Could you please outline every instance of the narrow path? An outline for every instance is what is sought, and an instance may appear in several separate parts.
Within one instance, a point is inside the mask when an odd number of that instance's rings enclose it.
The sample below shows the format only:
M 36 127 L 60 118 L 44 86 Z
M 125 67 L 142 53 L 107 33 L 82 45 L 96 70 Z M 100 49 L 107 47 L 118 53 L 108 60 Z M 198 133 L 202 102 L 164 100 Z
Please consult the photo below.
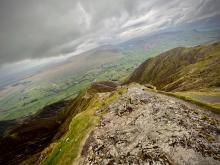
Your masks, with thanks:
M 201 96 L 197 95 L 199 96 L 191 96 L 194 98 L 198 100 L 199 100 L 212 103 L 220 103 L 220 96 L 214 96 L 202 95 L 204 96 L 200 95 Z

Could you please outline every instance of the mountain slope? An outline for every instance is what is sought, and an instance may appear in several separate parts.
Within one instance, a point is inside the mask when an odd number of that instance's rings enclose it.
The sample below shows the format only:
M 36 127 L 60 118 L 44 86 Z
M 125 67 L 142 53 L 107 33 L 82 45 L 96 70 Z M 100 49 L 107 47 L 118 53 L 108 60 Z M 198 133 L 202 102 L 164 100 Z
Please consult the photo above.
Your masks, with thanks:
M 137 82 L 143 84 L 149 83 L 157 87 L 158 89 L 166 91 L 177 91 L 196 90 L 213 87 L 219 87 L 220 85 L 220 42 L 214 44 L 198 46 L 190 48 L 181 48 L 183 47 L 176 48 L 161 54 L 158 56 L 147 60 L 136 69 L 130 77 L 127 82 Z
M 67 117 L 69 111 L 67 108 L 72 101 L 61 101 L 48 106 L 43 109 L 37 114 L 29 117 L 15 120 L 4 121 L 0 121 L 0 164 L 17 164 L 22 161 L 33 155 L 42 151 L 46 146 L 50 144 L 54 136 L 57 132 L 60 126 L 64 121 Z
M 5 121 L 1 129 L 2 139 L 0 139 L 0 152 L 1 156 L 0 163 L 9 164 L 37 164 L 48 165 L 53 164 L 57 165 L 82 164 L 193 164 L 220 164 L 220 127 L 219 129 L 220 120 L 219 115 L 214 114 L 206 109 L 173 97 L 168 96 L 163 94 L 177 95 L 174 91 L 181 93 L 188 92 L 188 94 L 206 92 L 210 90 L 209 94 L 213 93 L 218 95 L 219 77 L 219 43 L 208 45 L 191 48 L 177 48 L 156 57 L 148 60 L 137 69 L 133 73 L 127 83 L 123 85 L 119 83 L 106 81 L 93 83 L 90 88 L 81 93 L 77 98 L 65 104 L 61 102 L 45 108 L 38 114 L 24 120 L 16 127 L 17 121 Z M 160 89 L 168 91 L 172 91 L 172 93 L 168 93 L 157 90 L 150 83 Z M 214 98 L 218 101 L 219 95 Z M 133 82 L 141 83 L 145 85 L 138 84 Z M 182 78 L 184 82 L 178 80 Z M 5 148 L 7 145 L 12 147 Z
M 112 91 L 116 89 L 117 84 L 110 82 L 97 82 L 92 85 L 89 89 L 81 93 L 78 97 L 73 100 L 63 101 L 63 100 L 45 107 L 40 111 L 36 114 L 25 118 L 21 118 L 16 120 L 0 121 L 0 164 L 11 165 L 20 163 L 25 161 L 25 164 L 30 164 L 37 163 L 39 158 L 40 154 L 44 148 L 58 140 L 66 134 L 71 134 L 69 128 L 72 123 L 72 121 L 76 115 L 82 113 L 80 120 L 81 124 L 82 124 L 81 128 L 90 127 L 90 125 L 97 120 L 97 117 L 93 117 L 92 113 L 91 113 L 89 108 L 93 106 L 98 106 L 96 93 L 101 92 L 107 92 Z M 76 125 L 80 125 L 77 119 Z M 85 121 L 88 125 L 84 125 Z M 83 131 L 78 133 L 83 134 Z M 85 110 L 89 109 L 88 112 Z M 85 132 L 85 134 L 89 132 Z

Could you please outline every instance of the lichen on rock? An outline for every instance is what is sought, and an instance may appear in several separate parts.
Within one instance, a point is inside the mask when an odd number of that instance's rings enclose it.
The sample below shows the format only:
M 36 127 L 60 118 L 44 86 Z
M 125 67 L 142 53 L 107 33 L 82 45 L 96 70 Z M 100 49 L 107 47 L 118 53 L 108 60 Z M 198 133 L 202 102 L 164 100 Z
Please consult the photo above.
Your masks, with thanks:
M 115 101 L 106 107 L 107 112 L 88 138 L 83 150 L 80 164 L 201 164 L 220 164 L 220 141 L 219 120 L 201 109 L 177 99 L 159 94 L 148 90 L 144 86 L 133 84 L 128 86 L 128 91 L 122 95 Z

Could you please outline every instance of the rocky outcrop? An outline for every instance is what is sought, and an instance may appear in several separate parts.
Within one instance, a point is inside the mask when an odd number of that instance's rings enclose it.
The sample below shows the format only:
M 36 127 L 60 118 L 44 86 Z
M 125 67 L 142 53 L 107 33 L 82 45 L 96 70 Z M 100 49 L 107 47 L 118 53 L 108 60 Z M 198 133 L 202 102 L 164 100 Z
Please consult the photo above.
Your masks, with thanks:
M 166 96 L 150 91 L 143 86 L 135 84 L 128 86 L 128 92 L 124 94 L 117 100 L 105 108 L 96 113 L 102 113 L 108 111 L 103 117 L 101 121 L 96 127 L 90 135 L 85 144 L 81 154 L 81 159 L 79 164 L 153 164 L 196 164 L 200 165 L 215 164 L 220 164 L 220 134 L 219 119 L 215 117 L 211 114 L 195 106 L 174 98 Z

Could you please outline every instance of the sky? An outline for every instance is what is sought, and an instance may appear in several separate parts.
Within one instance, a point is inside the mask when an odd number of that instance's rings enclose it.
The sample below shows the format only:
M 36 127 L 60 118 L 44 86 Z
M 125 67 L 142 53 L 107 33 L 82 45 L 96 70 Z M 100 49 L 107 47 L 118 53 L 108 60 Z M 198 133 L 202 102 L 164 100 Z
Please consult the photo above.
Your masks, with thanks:
M 26 62 L 27 63 L 39 61 L 57 60 L 63 57 L 65 58 L 97 47 L 106 44 L 114 44 L 120 42 L 139 36 L 182 24 L 213 16 L 220 14 L 220 0 L 0 0 L 0 68 L 12 64 L 18 65 Z

